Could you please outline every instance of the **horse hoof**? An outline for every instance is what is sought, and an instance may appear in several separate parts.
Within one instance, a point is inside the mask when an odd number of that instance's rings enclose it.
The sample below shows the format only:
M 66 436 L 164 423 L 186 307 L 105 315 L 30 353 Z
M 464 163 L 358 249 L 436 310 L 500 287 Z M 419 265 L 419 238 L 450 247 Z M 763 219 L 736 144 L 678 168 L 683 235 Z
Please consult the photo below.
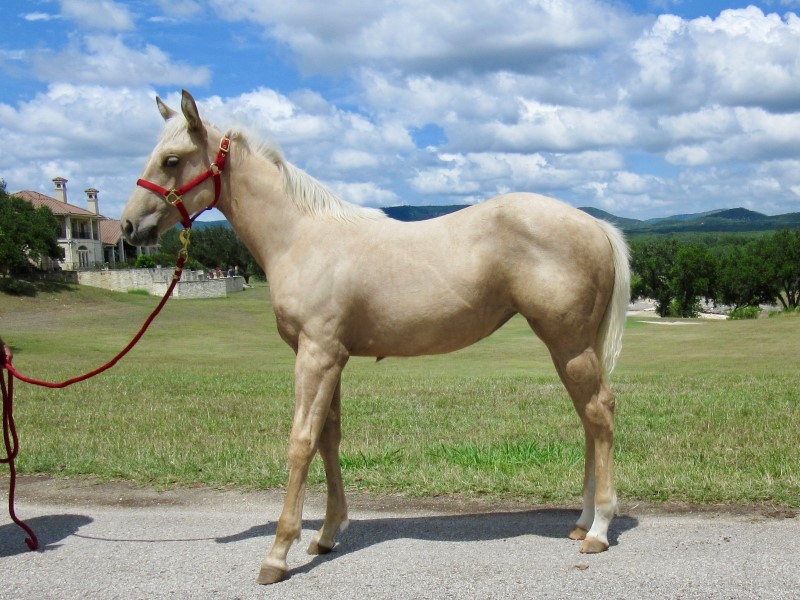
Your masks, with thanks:
M 594 537 L 588 537 L 581 542 L 580 553 L 590 554 L 599 553 L 607 550 L 609 546 L 608 543 Z
M 310 555 L 321 555 L 329 553 L 333 550 L 333 546 L 329 547 L 321 544 L 318 540 L 312 540 L 306 552 Z
M 588 530 L 580 526 L 576 526 L 570 533 L 568 537 L 572 540 L 580 541 L 585 539 L 587 534 Z
M 259 574 L 256 581 L 261 585 L 267 585 L 279 582 L 283 580 L 287 572 L 286 570 L 277 567 L 265 565 L 261 567 Z

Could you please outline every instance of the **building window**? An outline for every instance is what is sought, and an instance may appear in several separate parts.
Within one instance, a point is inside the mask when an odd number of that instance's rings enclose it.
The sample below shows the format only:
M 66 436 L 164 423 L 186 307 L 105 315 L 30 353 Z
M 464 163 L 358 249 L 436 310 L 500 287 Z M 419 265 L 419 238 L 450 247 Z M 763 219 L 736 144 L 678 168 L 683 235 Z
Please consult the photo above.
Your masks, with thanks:
M 88 249 L 84 246 L 80 246 L 78 249 L 79 267 L 82 268 L 88 268 L 90 263 L 90 253 Z

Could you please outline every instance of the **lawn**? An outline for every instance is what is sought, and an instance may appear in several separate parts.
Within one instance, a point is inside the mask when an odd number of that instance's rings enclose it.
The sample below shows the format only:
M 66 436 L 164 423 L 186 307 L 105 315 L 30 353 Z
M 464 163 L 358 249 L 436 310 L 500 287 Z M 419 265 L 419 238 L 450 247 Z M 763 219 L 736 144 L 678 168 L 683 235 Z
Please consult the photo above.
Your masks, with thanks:
M 287 442 L 293 406 L 293 355 L 277 335 L 265 285 L 224 299 L 171 301 L 138 346 L 110 372 L 61 391 L 16 384 L 16 418 L 21 437 L 20 472 L 122 479 L 161 486 L 202 483 L 220 487 L 279 488 L 285 483 Z M 583 436 L 577 417 L 544 349 L 521 318 L 516 318 L 491 337 L 468 349 L 444 356 L 384 360 L 352 359 L 345 372 L 342 465 L 347 488 L 414 496 L 462 494 L 537 502 L 567 502 L 578 498 L 582 476 Z M 619 496 L 627 500 L 750 503 L 800 507 L 800 373 L 800 317 L 747 321 L 686 321 L 680 325 L 659 325 L 629 317 L 621 360 L 612 378 L 617 396 L 616 458 Z M 0 295 L 0 334 L 15 348 L 14 366 L 29 376 L 58 380 L 78 375 L 110 359 L 133 335 L 159 299 L 77 286 L 59 286 L 32 298 Z M 323 487 L 322 462 L 316 459 L 310 477 L 313 486 Z

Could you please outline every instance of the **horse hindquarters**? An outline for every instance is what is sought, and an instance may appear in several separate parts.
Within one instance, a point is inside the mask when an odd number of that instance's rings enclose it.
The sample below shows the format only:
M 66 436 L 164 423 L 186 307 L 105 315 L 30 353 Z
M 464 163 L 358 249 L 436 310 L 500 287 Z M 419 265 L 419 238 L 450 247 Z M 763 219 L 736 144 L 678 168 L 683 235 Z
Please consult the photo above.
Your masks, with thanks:
M 590 553 L 603 551 L 608 548 L 607 530 L 617 507 L 614 480 L 613 441 L 615 401 L 606 376 L 613 367 L 621 346 L 621 338 L 629 296 L 629 271 L 626 245 L 616 228 L 594 221 L 589 229 L 566 232 L 565 244 L 576 238 L 577 242 L 564 250 L 559 267 L 546 270 L 551 276 L 546 298 L 531 295 L 529 303 L 520 311 L 549 350 L 558 373 L 569 394 L 584 427 L 586 448 L 582 513 L 570 538 L 583 540 L 580 551 Z M 533 294 L 534 287 L 529 285 L 526 290 Z

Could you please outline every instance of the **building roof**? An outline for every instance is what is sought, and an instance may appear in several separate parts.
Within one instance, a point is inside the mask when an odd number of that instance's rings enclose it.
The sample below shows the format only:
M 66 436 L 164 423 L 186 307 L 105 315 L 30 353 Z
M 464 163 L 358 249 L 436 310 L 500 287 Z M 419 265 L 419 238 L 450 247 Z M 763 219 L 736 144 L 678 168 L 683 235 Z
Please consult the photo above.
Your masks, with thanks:
M 45 206 L 51 210 L 54 215 L 64 215 L 93 217 L 103 219 L 102 215 L 97 215 L 89 210 L 67 203 L 63 202 L 51 197 L 35 191 L 24 190 L 11 194 L 13 196 L 28 201 L 36 208 Z
M 121 223 L 119 220 L 107 219 L 100 222 L 100 236 L 103 244 L 112 245 L 116 245 L 119 241 L 122 234 L 121 227 Z

